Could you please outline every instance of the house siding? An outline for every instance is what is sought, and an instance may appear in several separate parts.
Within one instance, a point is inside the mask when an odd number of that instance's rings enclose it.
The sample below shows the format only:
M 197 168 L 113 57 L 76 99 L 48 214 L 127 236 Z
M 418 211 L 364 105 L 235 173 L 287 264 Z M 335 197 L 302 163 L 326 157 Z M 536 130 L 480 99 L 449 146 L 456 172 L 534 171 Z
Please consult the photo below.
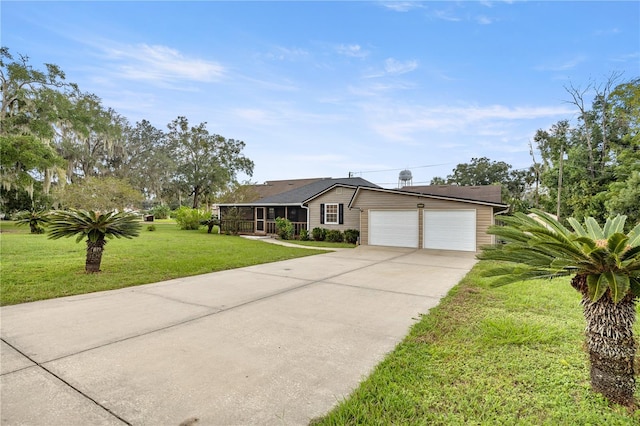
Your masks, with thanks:
M 481 246 L 493 243 L 493 237 L 486 233 L 488 227 L 494 223 L 493 207 L 460 201 L 431 199 L 426 197 L 381 192 L 377 191 L 361 191 L 353 204 L 354 210 L 360 209 L 360 240 L 363 245 L 368 244 L 369 236 L 369 210 L 419 210 L 419 248 L 424 246 L 423 238 L 424 232 L 424 216 L 421 210 L 476 210 L 476 252 Z M 418 203 L 424 204 L 424 207 L 417 208 Z
M 334 229 L 343 231 L 347 229 L 359 229 L 360 218 L 358 209 L 349 209 L 348 205 L 352 198 L 355 192 L 355 188 L 335 187 L 323 194 L 312 200 L 308 203 L 309 215 L 309 229 L 310 233 L 316 227 L 324 228 L 330 230 Z M 326 204 L 333 203 L 343 204 L 344 208 L 343 224 L 320 224 L 320 217 L 321 204 Z

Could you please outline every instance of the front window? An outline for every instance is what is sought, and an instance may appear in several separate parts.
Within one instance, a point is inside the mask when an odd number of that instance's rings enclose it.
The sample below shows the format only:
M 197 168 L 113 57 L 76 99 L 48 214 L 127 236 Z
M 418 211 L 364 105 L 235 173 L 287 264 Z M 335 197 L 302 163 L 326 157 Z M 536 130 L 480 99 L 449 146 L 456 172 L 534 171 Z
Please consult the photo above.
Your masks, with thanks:
M 326 204 L 325 207 L 325 223 L 328 224 L 338 224 L 338 204 Z

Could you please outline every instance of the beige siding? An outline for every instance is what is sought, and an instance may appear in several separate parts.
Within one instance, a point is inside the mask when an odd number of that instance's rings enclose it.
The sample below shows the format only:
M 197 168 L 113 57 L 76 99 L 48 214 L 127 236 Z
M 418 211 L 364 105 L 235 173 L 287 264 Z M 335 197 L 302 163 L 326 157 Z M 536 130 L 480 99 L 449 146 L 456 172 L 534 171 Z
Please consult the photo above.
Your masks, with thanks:
M 418 209 L 418 204 L 424 204 L 419 209 L 426 209 L 435 210 L 439 209 L 448 210 L 460 209 L 465 210 L 476 209 L 476 250 L 480 250 L 480 247 L 493 242 L 492 236 L 486 233 L 487 228 L 493 223 L 493 207 L 481 205 L 466 202 L 450 200 L 440 200 L 417 196 L 364 190 L 360 192 L 354 204 L 354 210 L 360 209 L 360 239 L 362 244 L 367 244 L 369 235 L 368 210 L 389 210 Z M 423 248 L 423 215 L 421 212 L 419 223 L 419 246 Z
M 324 194 L 312 200 L 308 205 L 309 211 L 309 221 L 310 231 L 317 227 L 328 229 L 337 229 L 343 231 L 347 229 L 359 229 L 359 213 L 358 209 L 349 210 L 348 205 L 355 191 L 353 188 L 338 187 L 330 190 Z M 328 203 L 342 203 L 344 206 L 344 224 L 340 225 L 328 224 L 320 224 L 320 205 Z

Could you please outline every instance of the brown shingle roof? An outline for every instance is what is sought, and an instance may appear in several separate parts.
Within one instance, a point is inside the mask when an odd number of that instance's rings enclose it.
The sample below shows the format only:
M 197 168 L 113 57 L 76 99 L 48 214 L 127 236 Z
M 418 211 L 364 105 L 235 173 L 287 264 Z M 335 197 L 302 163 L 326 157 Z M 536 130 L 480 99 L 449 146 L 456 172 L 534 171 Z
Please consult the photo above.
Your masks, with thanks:
M 295 189 L 326 178 L 307 178 L 305 179 L 297 179 L 281 180 L 267 181 L 262 184 L 255 184 L 250 186 L 256 194 L 255 198 L 251 200 L 246 200 L 246 202 L 251 202 Z
M 496 203 L 502 203 L 501 186 L 499 185 L 465 186 L 446 185 L 430 185 L 426 186 L 404 186 L 401 190 L 419 193 L 423 194 L 443 196 Z

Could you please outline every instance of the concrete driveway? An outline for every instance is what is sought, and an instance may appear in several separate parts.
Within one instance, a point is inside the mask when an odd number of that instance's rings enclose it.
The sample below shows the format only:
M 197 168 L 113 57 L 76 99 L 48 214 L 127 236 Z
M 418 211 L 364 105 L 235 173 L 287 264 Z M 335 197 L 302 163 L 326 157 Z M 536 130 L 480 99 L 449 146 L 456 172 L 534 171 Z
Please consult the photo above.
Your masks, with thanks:
M 0 309 L 1 331 L 1 424 L 6 425 L 176 425 L 198 418 L 198 425 L 299 425 L 325 413 L 347 396 L 402 339 L 421 313 L 427 313 L 469 270 L 476 261 L 471 255 L 435 254 L 409 249 L 362 247 L 314 256 L 123 289 L 4 307 Z

